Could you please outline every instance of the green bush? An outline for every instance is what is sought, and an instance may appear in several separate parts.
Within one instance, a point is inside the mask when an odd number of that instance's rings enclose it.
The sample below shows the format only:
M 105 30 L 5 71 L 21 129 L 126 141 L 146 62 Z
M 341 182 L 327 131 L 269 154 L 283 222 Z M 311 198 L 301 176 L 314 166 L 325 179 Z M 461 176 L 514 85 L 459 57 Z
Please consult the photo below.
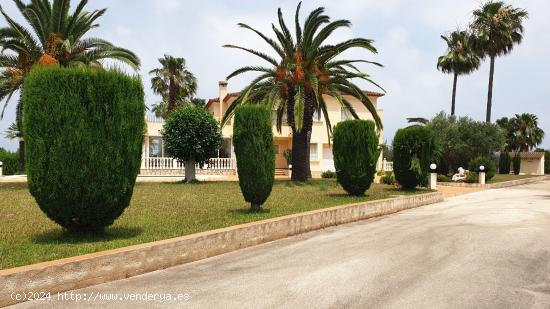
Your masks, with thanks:
M 171 113 L 163 127 L 162 134 L 166 152 L 171 156 L 185 163 L 185 178 L 187 182 L 191 182 L 195 181 L 195 164 L 197 163 L 201 166 L 209 159 L 216 156 L 219 148 L 221 144 L 222 138 L 218 123 L 210 113 L 205 109 L 200 107 L 184 106 L 177 109 Z
M 333 171 L 324 171 L 323 173 L 322 171 L 321 177 L 327 179 L 337 178 L 336 177 L 336 173 Z
M 474 172 L 475 171 L 470 171 L 466 176 L 464 182 L 469 183 L 479 183 L 479 178 L 478 173 Z
M 348 120 L 337 124 L 333 133 L 333 147 L 334 161 L 338 182 L 350 195 L 361 196 L 369 189 L 373 181 L 376 170 L 376 163 L 379 157 L 378 142 L 378 138 L 375 132 L 375 125 L 373 121 L 359 120 Z
M 451 182 L 452 180 L 449 176 L 442 174 L 438 174 L 437 177 L 437 181 L 440 182 Z
M 514 173 L 515 175 L 519 175 L 521 170 L 521 159 L 519 151 L 518 153 L 517 151 L 513 159 L 513 167 Z
M 10 175 L 14 175 L 16 174 L 18 170 L 19 154 L 18 152 L 11 152 L 6 150 L 2 148 L 0 148 L 0 163 L 1 161 L 3 165 L 2 168 L 2 174 L 5 176 Z
M 381 177 L 381 181 L 383 184 L 390 185 L 394 185 L 396 182 L 395 177 L 393 173 L 394 172 L 385 172 L 385 174 Z
M 275 148 L 273 143 L 272 120 L 271 111 L 266 107 L 262 105 L 242 105 L 237 108 L 235 112 L 233 132 L 233 139 L 238 168 L 239 184 L 245 200 L 251 204 L 251 211 L 259 211 L 271 193 L 274 181 L 275 167 Z
M 23 95 L 24 107 L 24 125 L 28 181 L 29 189 L 41 209 L 51 219 L 63 227 L 74 232 L 97 232 L 112 224 L 129 204 L 141 162 L 141 153 L 144 136 L 144 94 L 141 81 L 136 77 L 130 77 L 120 72 L 73 68 L 60 68 L 51 67 L 34 69 L 26 78 Z
M 478 156 L 470 161 L 468 167 L 470 173 L 474 173 L 476 174 L 480 172 L 479 167 L 481 166 L 485 166 L 486 180 L 487 181 L 491 180 L 495 175 L 496 173 L 496 168 L 495 164 L 492 160 L 487 158 L 483 156 Z
M 499 159 L 499 174 L 510 174 L 511 169 L 511 165 L 512 161 L 508 152 L 504 151 L 503 150 L 500 154 Z
M 419 185 L 426 185 L 428 180 L 429 170 L 429 165 L 433 162 L 437 146 L 433 132 L 425 126 L 411 126 L 397 131 L 393 142 L 394 158 L 394 173 L 397 181 L 404 189 L 412 189 Z
M 546 150 L 545 153 L 545 160 L 544 173 L 546 174 L 550 174 L 550 151 Z

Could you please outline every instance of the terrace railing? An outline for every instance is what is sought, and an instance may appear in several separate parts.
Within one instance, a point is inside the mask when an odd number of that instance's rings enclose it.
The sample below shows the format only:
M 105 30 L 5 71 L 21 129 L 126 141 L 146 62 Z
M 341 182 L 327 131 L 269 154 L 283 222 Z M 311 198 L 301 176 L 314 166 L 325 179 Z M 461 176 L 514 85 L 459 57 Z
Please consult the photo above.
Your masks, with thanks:
M 184 169 L 184 162 L 178 160 L 173 158 L 165 157 L 148 157 L 142 159 L 141 169 L 156 170 L 165 170 Z M 236 169 L 236 163 L 234 159 L 230 158 L 213 158 L 209 159 L 207 163 L 203 165 L 202 169 L 219 170 L 229 170 Z M 195 168 L 200 168 L 198 163 Z

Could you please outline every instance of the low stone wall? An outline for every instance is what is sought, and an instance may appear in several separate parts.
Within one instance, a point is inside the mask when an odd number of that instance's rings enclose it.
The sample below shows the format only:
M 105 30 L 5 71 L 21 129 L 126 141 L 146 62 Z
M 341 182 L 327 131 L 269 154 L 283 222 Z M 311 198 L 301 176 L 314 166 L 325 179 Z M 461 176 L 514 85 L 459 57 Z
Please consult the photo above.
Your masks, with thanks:
M 496 183 L 482 185 L 478 183 L 468 183 L 446 182 L 438 182 L 438 186 L 466 187 L 471 188 L 478 188 L 493 189 L 509 187 L 527 184 L 550 179 L 550 175 L 544 175 L 546 176 L 541 176 L 526 178 L 515 180 Z
M 117 249 L 10 269 L 0 271 L 0 307 L 21 302 L 13 299 L 12 293 L 36 292 L 56 293 L 81 288 L 130 277 L 149 272 L 199 260 L 240 249 L 327 227 L 394 213 L 403 210 L 443 201 L 442 193 L 430 193 L 366 202 L 323 209 L 229 227 L 211 231 Z

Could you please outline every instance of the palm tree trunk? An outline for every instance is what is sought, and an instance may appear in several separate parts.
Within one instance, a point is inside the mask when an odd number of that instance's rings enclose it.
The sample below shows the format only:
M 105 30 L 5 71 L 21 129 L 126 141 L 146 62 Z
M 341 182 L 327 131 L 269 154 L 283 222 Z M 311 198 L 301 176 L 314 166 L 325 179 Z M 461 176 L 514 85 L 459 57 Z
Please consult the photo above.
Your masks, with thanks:
M 455 116 L 456 98 L 456 94 L 457 82 L 458 74 L 455 73 L 454 76 L 453 87 L 452 96 L 452 100 L 451 115 Z
M 310 156 L 311 150 L 311 146 L 310 148 L 311 142 L 312 130 L 309 130 L 308 132 L 307 141 L 307 145 L 308 145 L 307 149 L 307 153 L 306 160 L 307 160 L 306 165 L 306 170 L 308 179 L 310 179 L 312 178 Z
M 487 108 L 486 118 L 486 122 L 489 123 L 491 122 L 492 100 L 493 86 L 494 71 L 495 61 L 495 56 L 490 56 L 490 72 L 488 89 Z
M 169 92 L 168 109 L 168 114 L 169 114 L 174 110 L 176 101 L 176 87 L 175 82 L 173 77 L 170 77 L 169 86 Z
M 305 97 L 304 116 L 302 129 L 298 132 L 296 129 L 294 116 L 293 112 L 294 108 L 294 100 L 292 95 L 289 95 L 289 99 L 287 107 L 287 118 L 292 130 L 292 174 L 291 179 L 294 181 L 306 182 L 308 178 L 309 162 L 309 141 L 308 137 L 312 127 L 314 107 L 314 95 L 308 91 Z

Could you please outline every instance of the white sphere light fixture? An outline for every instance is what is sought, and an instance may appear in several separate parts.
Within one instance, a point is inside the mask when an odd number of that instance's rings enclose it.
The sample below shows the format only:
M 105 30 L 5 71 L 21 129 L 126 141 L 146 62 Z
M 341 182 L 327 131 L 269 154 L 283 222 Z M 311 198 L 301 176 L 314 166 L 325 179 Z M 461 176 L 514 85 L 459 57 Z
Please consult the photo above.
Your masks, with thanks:
M 485 169 L 485 166 L 481 165 L 479 168 L 481 172 L 482 170 L 482 173 Z
M 430 169 L 432 170 L 436 170 L 437 166 L 437 165 L 433 163 L 430 165 Z

